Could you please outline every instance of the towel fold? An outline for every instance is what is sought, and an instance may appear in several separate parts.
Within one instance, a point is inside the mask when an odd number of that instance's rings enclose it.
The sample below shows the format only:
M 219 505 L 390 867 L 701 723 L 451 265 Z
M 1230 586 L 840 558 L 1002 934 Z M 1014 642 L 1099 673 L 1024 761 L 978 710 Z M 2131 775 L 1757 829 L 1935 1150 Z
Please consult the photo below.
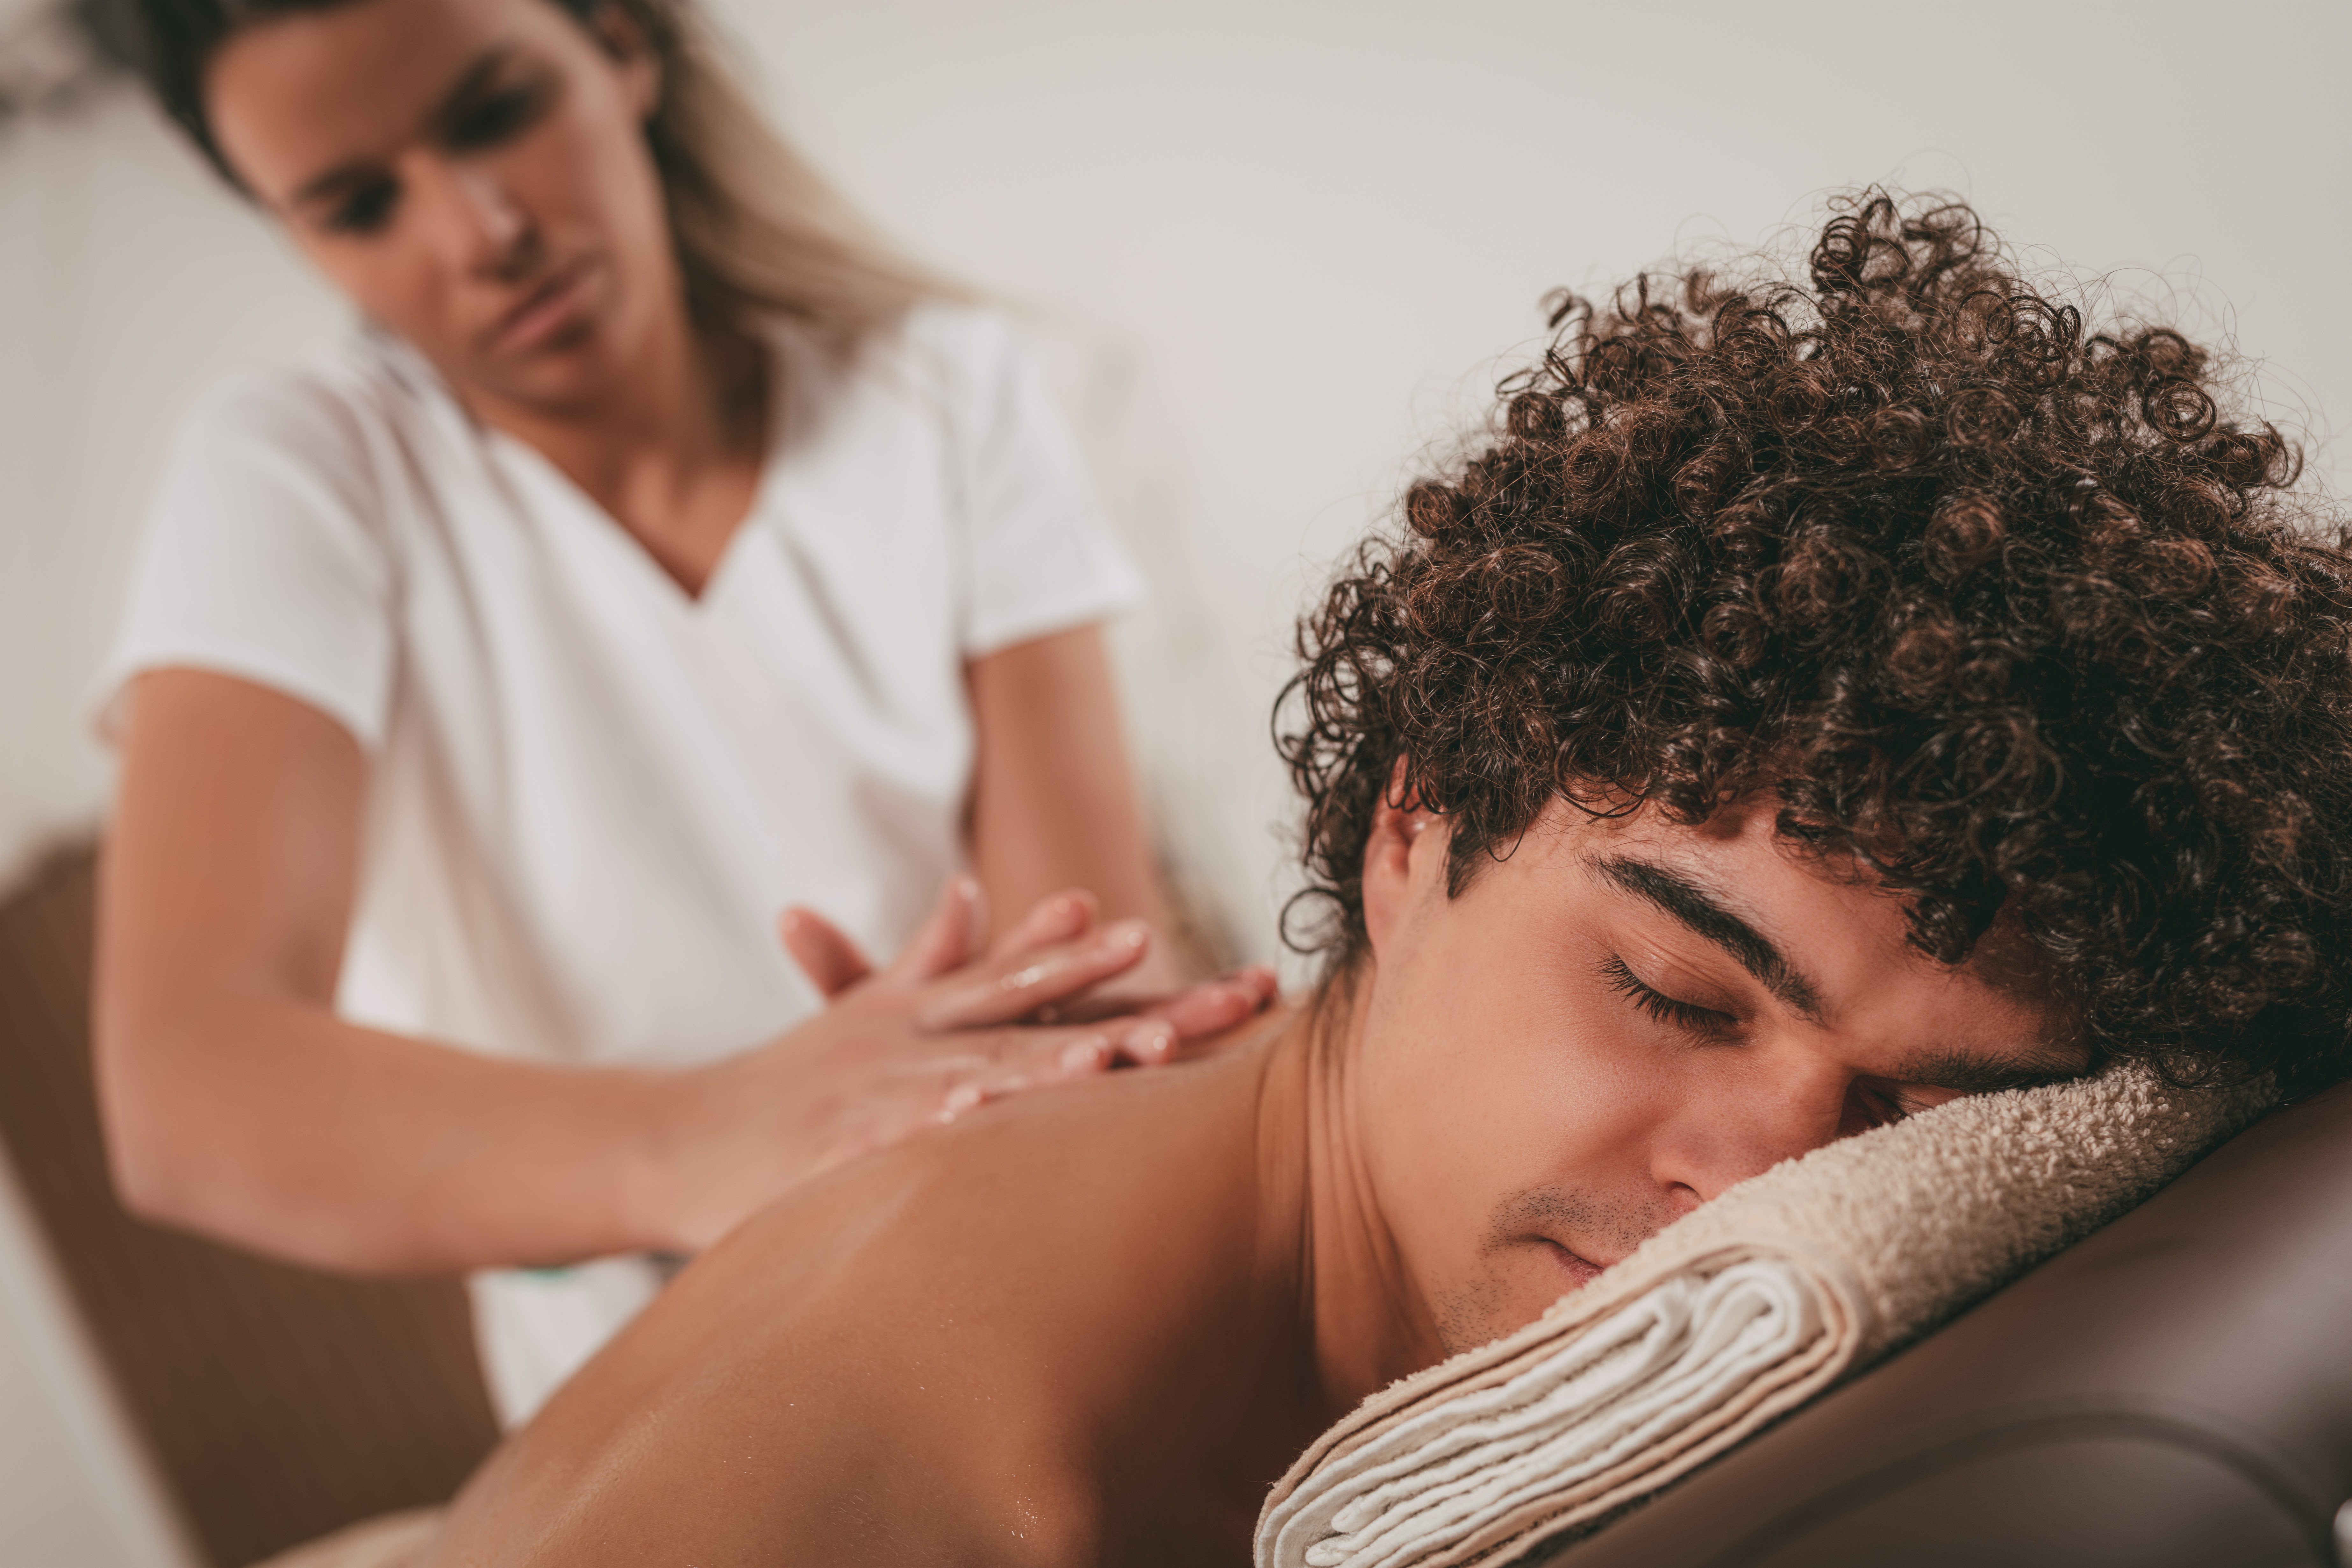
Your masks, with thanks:
M 1401 1382 L 1367 1401 L 1311 1447 L 1274 1490 L 1258 1524 L 1258 1568 L 1435 1568 L 1469 1562 L 1496 1568 L 1664 1487 L 2138 1203 L 2269 1105 L 2267 1082 L 2214 1090 L 2176 1089 L 2141 1064 L 2119 1064 L 2088 1079 L 1964 1099 L 1782 1163 L 1691 1213 L 1525 1329 Z

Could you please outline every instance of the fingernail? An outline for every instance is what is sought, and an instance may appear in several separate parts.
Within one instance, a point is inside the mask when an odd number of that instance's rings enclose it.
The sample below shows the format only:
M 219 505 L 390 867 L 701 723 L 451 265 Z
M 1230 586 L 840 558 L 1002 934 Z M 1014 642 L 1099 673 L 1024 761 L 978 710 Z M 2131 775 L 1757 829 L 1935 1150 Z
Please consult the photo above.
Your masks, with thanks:
M 1130 920 L 1118 922 L 1106 931 L 1100 940 L 1102 947 L 1107 950 L 1140 948 L 1149 939 L 1149 924 L 1139 920 Z
M 1172 1025 L 1162 1019 L 1149 1019 L 1139 1022 L 1127 1031 L 1122 1043 L 1127 1050 L 1139 1057 L 1154 1058 L 1164 1056 L 1173 1048 L 1175 1042 L 1175 1032 Z
M 1074 1073 L 1099 1070 L 1109 1064 L 1110 1044 L 1097 1037 L 1076 1042 L 1065 1048 L 1060 1057 L 1060 1064 L 1064 1069 Z
M 982 1103 L 986 1093 L 979 1085 L 967 1083 L 950 1091 L 942 1104 L 942 1120 L 950 1120 Z

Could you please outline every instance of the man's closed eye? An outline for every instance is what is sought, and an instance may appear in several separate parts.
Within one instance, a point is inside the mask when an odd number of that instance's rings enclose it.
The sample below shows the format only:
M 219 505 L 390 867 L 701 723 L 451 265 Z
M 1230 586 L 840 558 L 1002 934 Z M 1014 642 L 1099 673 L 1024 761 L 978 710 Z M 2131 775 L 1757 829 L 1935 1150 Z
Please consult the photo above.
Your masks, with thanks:
M 1611 987 L 1655 1019 L 1675 1027 L 1717 1039 L 1737 1030 L 1739 1021 L 1730 1014 L 1667 994 L 1639 978 L 1621 957 L 1612 955 L 1601 968 Z

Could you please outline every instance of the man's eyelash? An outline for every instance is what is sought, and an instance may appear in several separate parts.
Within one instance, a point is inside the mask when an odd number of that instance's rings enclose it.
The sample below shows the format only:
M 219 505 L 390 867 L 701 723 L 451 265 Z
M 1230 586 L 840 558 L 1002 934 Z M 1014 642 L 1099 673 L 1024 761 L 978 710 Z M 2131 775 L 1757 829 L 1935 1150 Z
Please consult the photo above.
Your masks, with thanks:
M 1612 955 L 1601 967 L 1612 987 L 1659 1021 L 1694 1032 L 1720 1034 L 1735 1021 L 1724 1013 L 1666 995 L 1640 980 L 1620 958 Z
M 1907 1119 L 1912 1112 L 1895 1098 L 1883 1092 L 1856 1087 L 1855 1095 L 1871 1128 L 1884 1127 Z
M 1930 1107 L 1915 1101 L 1899 1089 L 1892 1089 L 1858 1088 L 1857 1092 L 1863 1100 L 1874 1127 L 1889 1125 L 1905 1121 Z
M 1923 1101 L 1899 1087 L 1885 1092 L 1883 1096 L 1897 1119 L 1905 1119 L 1933 1108 L 1937 1102 L 1932 1100 Z

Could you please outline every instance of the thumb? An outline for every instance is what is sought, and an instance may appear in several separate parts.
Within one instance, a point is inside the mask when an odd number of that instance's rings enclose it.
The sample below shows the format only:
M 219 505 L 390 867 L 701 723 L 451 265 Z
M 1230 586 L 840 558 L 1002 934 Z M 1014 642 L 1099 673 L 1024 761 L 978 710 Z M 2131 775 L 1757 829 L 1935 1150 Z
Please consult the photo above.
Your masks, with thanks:
M 803 973 L 827 1000 L 834 999 L 871 973 L 871 965 L 857 945 L 823 916 L 802 906 L 788 908 L 779 919 L 778 929 L 782 943 Z

